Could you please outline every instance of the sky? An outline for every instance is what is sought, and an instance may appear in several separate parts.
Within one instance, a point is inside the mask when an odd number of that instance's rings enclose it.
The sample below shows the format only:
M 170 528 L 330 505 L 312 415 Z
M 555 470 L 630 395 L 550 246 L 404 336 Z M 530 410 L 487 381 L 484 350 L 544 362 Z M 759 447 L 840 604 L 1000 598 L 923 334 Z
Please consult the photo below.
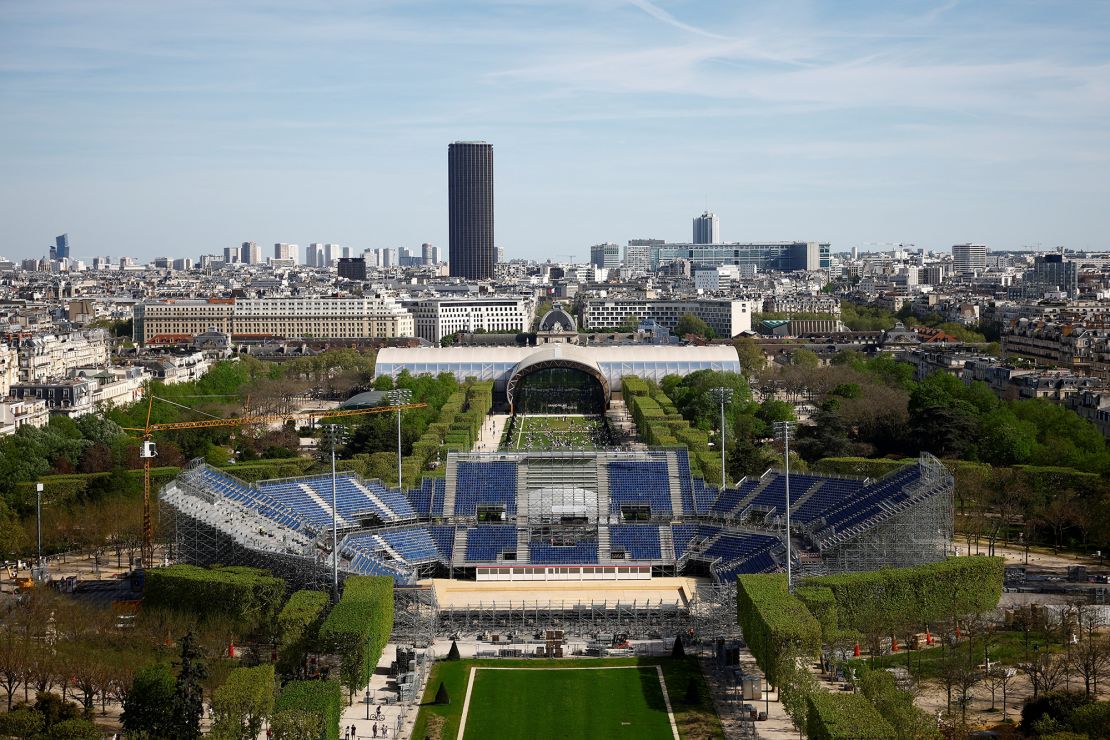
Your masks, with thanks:
M 454 140 L 484 139 L 494 145 L 496 240 L 510 258 L 585 259 L 590 244 L 649 237 L 688 242 L 692 218 L 707 208 L 717 213 L 724 241 L 821 240 L 838 250 L 880 250 L 899 243 L 937 250 L 970 240 L 999 248 L 1110 249 L 1110 3 L 1095 0 L 878 2 L 627 0 L 446 2 L 150 0 L 0 0 L 0 256 L 42 257 L 56 234 L 69 232 L 73 256 L 198 256 L 251 239 L 271 255 L 273 242 L 334 242 L 360 249 L 435 244 L 447 247 L 447 145 Z

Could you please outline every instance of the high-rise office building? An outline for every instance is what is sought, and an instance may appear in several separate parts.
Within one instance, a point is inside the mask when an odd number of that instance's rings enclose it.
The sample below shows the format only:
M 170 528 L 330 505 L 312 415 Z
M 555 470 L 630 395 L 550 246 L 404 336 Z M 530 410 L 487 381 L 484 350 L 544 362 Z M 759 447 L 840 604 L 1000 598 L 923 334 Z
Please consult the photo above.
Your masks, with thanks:
M 965 274 L 985 270 L 987 266 L 987 246 L 980 244 L 965 243 L 958 245 L 953 245 L 952 250 L 954 271 L 958 274 Z
M 68 238 L 68 234 L 63 234 L 56 237 L 55 245 L 49 249 L 51 259 L 68 259 L 70 255 L 70 250 Z
M 596 267 L 611 269 L 616 269 L 620 267 L 620 246 L 614 243 L 606 243 L 591 246 L 591 264 Z
M 449 145 L 449 255 L 450 275 L 470 279 L 488 279 L 494 276 L 495 249 L 494 244 L 494 198 L 492 146 L 484 141 L 456 142 Z
M 291 260 L 295 263 L 298 262 L 298 254 L 299 248 L 297 244 L 275 243 L 274 248 L 274 258 L 278 260 Z
M 239 250 L 234 247 L 224 247 L 224 261 L 225 265 L 231 265 L 239 262 Z
M 421 257 L 423 265 L 436 265 L 439 261 L 439 248 L 429 243 L 423 243 L 421 247 Z
M 357 258 L 345 257 L 341 257 L 338 261 L 338 277 L 354 281 L 365 281 L 367 276 L 365 259 L 361 257 Z
M 720 242 L 719 227 L 718 217 L 713 213 L 706 211 L 699 216 L 693 219 L 693 244 L 716 244 Z
M 310 244 L 306 253 L 306 265 L 313 267 L 320 267 L 324 266 L 324 245 L 319 243 Z
M 245 264 L 256 265 L 262 262 L 260 246 L 254 242 L 243 242 L 241 246 L 240 255 L 240 261 Z
M 1072 298 L 1078 297 L 1078 280 L 1077 265 L 1074 261 L 1066 259 L 1062 254 L 1055 253 L 1035 256 L 1033 270 L 1026 274 L 1025 281 L 1028 288 L 1026 292 L 1029 297 L 1039 297 L 1045 292 L 1062 291 Z

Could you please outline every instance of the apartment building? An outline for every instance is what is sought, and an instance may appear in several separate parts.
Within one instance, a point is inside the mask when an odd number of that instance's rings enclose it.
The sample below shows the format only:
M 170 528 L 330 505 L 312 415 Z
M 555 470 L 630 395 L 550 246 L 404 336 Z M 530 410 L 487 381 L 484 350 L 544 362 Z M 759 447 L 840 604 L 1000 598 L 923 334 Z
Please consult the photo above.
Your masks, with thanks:
M 403 301 L 403 305 L 410 311 L 414 319 L 416 336 L 437 343 L 444 337 L 459 332 L 517 333 L 530 331 L 535 310 L 535 302 L 529 297 L 506 296 L 502 297 L 484 297 L 450 298 L 446 297 L 416 298 Z
M 135 306 L 133 331 L 134 341 L 144 344 L 165 344 L 191 340 L 198 335 L 213 329 L 238 339 L 301 338 L 386 338 L 414 336 L 413 317 L 394 298 L 379 295 L 371 297 L 333 297 L 178 300 L 144 302 Z
M 659 324 L 673 331 L 683 315 L 691 314 L 703 320 L 721 337 L 732 337 L 743 332 L 751 331 L 751 316 L 754 304 L 749 301 L 723 299 L 679 300 L 607 297 L 588 299 L 583 303 L 581 324 L 583 328 L 618 327 L 626 324 L 628 317 L 634 317 L 637 322 L 647 319 L 653 319 Z
M 103 367 L 109 365 L 111 349 L 109 333 L 101 328 L 64 334 L 41 334 L 19 340 L 17 348 L 18 356 L 18 382 L 31 383 L 65 376 L 73 370 L 83 367 Z

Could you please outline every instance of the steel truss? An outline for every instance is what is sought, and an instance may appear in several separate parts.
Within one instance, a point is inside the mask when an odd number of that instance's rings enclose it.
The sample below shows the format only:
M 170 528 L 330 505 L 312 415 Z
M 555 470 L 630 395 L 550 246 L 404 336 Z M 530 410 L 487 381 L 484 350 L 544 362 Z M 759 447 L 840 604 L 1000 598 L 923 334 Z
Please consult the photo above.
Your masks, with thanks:
M 932 455 L 924 453 L 920 456 L 921 477 L 913 486 L 908 499 L 877 516 L 868 527 L 858 532 L 848 532 L 818 544 L 821 561 L 820 568 L 826 572 L 869 571 L 892 567 L 907 567 L 942 560 L 950 553 L 954 523 L 953 477 L 944 465 Z
M 430 645 L 437 636 L 444 636 L 438 630 L 439 620 L 439 609 L 434 589 L 429 586 L 395 586 L 394 591 L 394 607 L 393 634 L 391 641 L 398 643 L 423 647 Z

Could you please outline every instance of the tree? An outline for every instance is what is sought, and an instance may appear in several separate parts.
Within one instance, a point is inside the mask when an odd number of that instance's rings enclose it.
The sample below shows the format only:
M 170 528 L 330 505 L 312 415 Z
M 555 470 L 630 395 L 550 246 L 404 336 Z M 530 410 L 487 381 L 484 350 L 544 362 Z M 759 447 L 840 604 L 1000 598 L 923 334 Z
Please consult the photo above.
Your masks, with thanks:
M 284 710 L 276 713 L 271 724 L 274 740 L 318 740 L 323 736 L 324 726 L 324 717 L 322 713 L 311 712 L 300 710 Z
M 1054 553 L 1058 551 L 1063 533 L 1076 519 L 1078 502 L 1073 491 L 1065 490 L 1056 493 L 1038 515 L 1037 519 L 1049 527 L 1054 535 L 1053 545 Z
M 460 660 L 460 652 L 456 641 L 452 640 L 451 646 L 447 655 L 446 659 L 450 661 L 455 661 Z
M 678 321 L 675 327 L 675 335 L 679 337 L 684 337 L 689 335 L 693 335 L 710 339 L 715 338 L 715 332 L 704 320 L 692 314 L 684 314 Z
M 977 431 L 977 422 L 973 411 L 969 409 L 967 404 L 959 402 L 946 402 L 924 407 L 915 413 L 911 412 L 911 425 L 918 450 L 929 451 L 939 457 L 948 457 L 963 458 L 968 451 L 975 446 Z
M 438 705 L 445 705 L 450 704 L 450 699 L 446 688 L 444 682 L 441 681 L 435 696 L 435 703 Z
M 1039 695 L 1049 693 L 1058 688 L 1063 681 L 1066 665 L 1065 661 L 1061 656 L 1044 651 L 1037 651 L 1031 659 L 1019 664 L 1018 668 L 1028 676 L 1033 692 L 1033 700 L 1037 699 Z
M 12 710 L 14 695 L 19 686 L 23 683 L 27 670 L 28 656 L 27 652 L 28 644 L 14 624 L 7 622 L 0 624 L 0 683 L 3 687 L 7 696 L 7 710 Z
M 264 721 L 272 714 L 274 702 L 274 666 L 269 663 L 251 668 L 237 668 L 230 673 L 225 683 L 213 692 L 212 707 L 215 718 L 211 735 L 226 740 L 255 740 L 261 731 Z
M 688 681 L 684 697 L 684 703 L 691 706 L 699 704 L 701 697 L 699 684 L 696 675 L 691 675 Z
M 818 355 L 811 350 L 803 348 L 799 348 L 790 355 L 790 363 L 794 366 L 809 369 L 814 369 L 820 366 L 820 361 Z
M 169 667 L 163 664 L 155 664 L 140 671 L 136 674 L 123 702 L 123 710 L 121 716 L 121 724 L 130 736 L 137 738 L 159 738 L 169 736 L 173 725 L 173 706 L 175 687 L 175 679 Z
M 766 367 L 766 356 L 754 338 L 750 337 L 739 337 L 733 342 L 738 358 L 742 372 L 751 378 Z
M 203 653 L 192 631 L 189 631 L 181 641 L 181 658 L 172 705 L 172 729 L 175 736 L 187 740 L 197 740 L 201 737 L 200 720 L 203 709 L 203 682 L 208 676 L 208 668 Z
M 683 644 L 680 636 L 676 636 L 671 653 L 671 657 L 675 659 L 680 659 L 685 658 L 685 653 Z
M 1098 679 L 1110 670 L 1110 639 L 1101 631 L 1106 625 L 1098 607 L 1090 605 L 1080 605 L 1075 609 L 1077 642 L 1070 650 L 1070 659 L 1073 670 L 1084 679 L 1084 691 L 1087 696 L 1098 696 Z

